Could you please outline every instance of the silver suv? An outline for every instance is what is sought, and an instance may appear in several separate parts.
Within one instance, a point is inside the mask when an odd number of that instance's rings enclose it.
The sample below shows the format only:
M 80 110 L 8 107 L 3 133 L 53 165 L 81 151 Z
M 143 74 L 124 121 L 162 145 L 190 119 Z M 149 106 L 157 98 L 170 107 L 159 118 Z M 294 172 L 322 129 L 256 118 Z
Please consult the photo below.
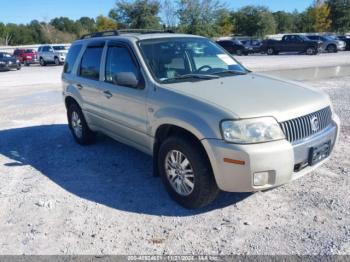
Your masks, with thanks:
M 41 66 L 46 66 L 47 64 L 51 64 L 60 65 L 64 63 L 68 52 L 68 48 L 67 46 L 53 45 L 43 45 L 38 48 L 38 53 L 39 61 Z
M 339 129 L 339 119 L 334 113 L 328 96 L 317 90 L 298 84 L 254 73 L 246 69 L 227 52 L 211 40 L 199 36 L 165 33 L 123 33 L 115 31 L 89 35 L 73 43 L 68 54 L 63 74 L 63 93 L 71 132 L 76 141 L 83 145 L 93 143 L 96 132 L 100 132 L 153 156 L 154 174 L 160 175 L 170 196 L 186 208 L 197 208 L 208 204 L 215 199 L 220 190 L 232 192 L 251 192 L 265 190 L 290 182 L 312 171 L 328 158 L 336 142 Z
M 321 49 L 327 52 L 334 53 L 338 52 L 339 51 L 344 51 L 346 48 L 346 44 L 344 41 L 338 40 L 334 37 L 333 36 L 321 35 L 307 35 L 307 38 L 311 39 L 309 40 L 314 40 L 319 41 L 323 44 L 321 44 Z

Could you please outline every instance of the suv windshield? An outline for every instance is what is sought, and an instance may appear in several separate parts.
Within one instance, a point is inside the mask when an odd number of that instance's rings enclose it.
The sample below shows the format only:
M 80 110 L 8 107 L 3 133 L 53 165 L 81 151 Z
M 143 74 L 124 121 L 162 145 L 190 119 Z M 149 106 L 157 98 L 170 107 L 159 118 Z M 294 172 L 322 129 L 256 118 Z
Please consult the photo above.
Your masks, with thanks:
M 244 68 L 235 60 L 221 48 L 214 43 L 204 38 L 164 38 L 162 39 L 153 39 L 143 40 L 139 42 L 140 48 L 150 70 L 156 79 L 162 82 L 183 81 L 187 81 L 193 78 L 200 80 L 204 80 L 216 78 L 220 76 L 226 76 L 235 74 L 239 75 L 249 72 Z
M 57 51 L 64 50 L 68 50 L 68 48 L 64 46 L 53 46 L 53 49 Z

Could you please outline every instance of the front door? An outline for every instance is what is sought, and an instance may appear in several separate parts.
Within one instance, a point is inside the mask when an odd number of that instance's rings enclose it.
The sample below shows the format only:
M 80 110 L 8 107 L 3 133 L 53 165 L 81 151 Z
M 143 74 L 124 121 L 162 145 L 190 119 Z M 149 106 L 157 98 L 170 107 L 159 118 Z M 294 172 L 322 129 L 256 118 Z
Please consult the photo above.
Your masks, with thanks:
M 111 133 L 119 139 L 134 146 L 146 151 L 150 149 L 150 139 L 147 133 L 148 123 L 146 105 L 146 98 L 147 88 L 144 83 L 143 77 L 138 63 L 131 49 L 125 44 L 118 42 L 110 42 L 107 47 L 102 71 L 104 72 L 101 83 L 100 105 L 103 111 L 105 122 L 104 127 L 107 132 Z M 135 75 L 139 81 L 139 85 L 136 87 L 127 86 L 118 84 L 116 80 L 116 75 L 120 73 L 131 73 Z

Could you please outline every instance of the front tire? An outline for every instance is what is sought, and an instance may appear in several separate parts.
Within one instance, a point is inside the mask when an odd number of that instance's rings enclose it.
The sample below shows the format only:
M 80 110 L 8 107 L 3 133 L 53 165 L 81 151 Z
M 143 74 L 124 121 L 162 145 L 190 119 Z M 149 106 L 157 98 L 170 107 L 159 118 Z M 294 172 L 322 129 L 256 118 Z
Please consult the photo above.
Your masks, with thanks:
M 92 144 L 95 140 L 95 138 L 96 134 L 89 128 L 87 124 L 84 116 L 81 109 L 76 103 L 73 103 L 69 106 L 67 114 L 69 126 L 71 132 L 76 142 L 81 145 L 85 145 Z
M 54 60 L 54 64 L 57 66 L 61 65 L 60 64 L 60 62 L 57 56 L 56 58 L 55 56 Z
M 219 192 L 208 158 L 203 148 L 198 143 L 192 139 L 185 136 L 175 136 L 167 138 L 161 145 L 158 156 L 158 165 L 159 173 L 168 192 L 172 199 L 173 199 L 185 208 L 192 209 L 205 206 L 214 201 Z

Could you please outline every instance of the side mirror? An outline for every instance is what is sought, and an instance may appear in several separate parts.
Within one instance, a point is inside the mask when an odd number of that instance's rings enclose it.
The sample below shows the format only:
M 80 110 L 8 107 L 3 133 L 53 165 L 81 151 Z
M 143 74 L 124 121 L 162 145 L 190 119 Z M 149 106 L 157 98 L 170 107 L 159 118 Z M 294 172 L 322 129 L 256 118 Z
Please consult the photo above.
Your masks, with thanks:
M 139 83 L 139 81 L 135 73 L 131 72 L 122 72 L 115 74 L 113 77 L 113 83 L 117 85 L 131 87 L 135 88 L 138 87 Z

